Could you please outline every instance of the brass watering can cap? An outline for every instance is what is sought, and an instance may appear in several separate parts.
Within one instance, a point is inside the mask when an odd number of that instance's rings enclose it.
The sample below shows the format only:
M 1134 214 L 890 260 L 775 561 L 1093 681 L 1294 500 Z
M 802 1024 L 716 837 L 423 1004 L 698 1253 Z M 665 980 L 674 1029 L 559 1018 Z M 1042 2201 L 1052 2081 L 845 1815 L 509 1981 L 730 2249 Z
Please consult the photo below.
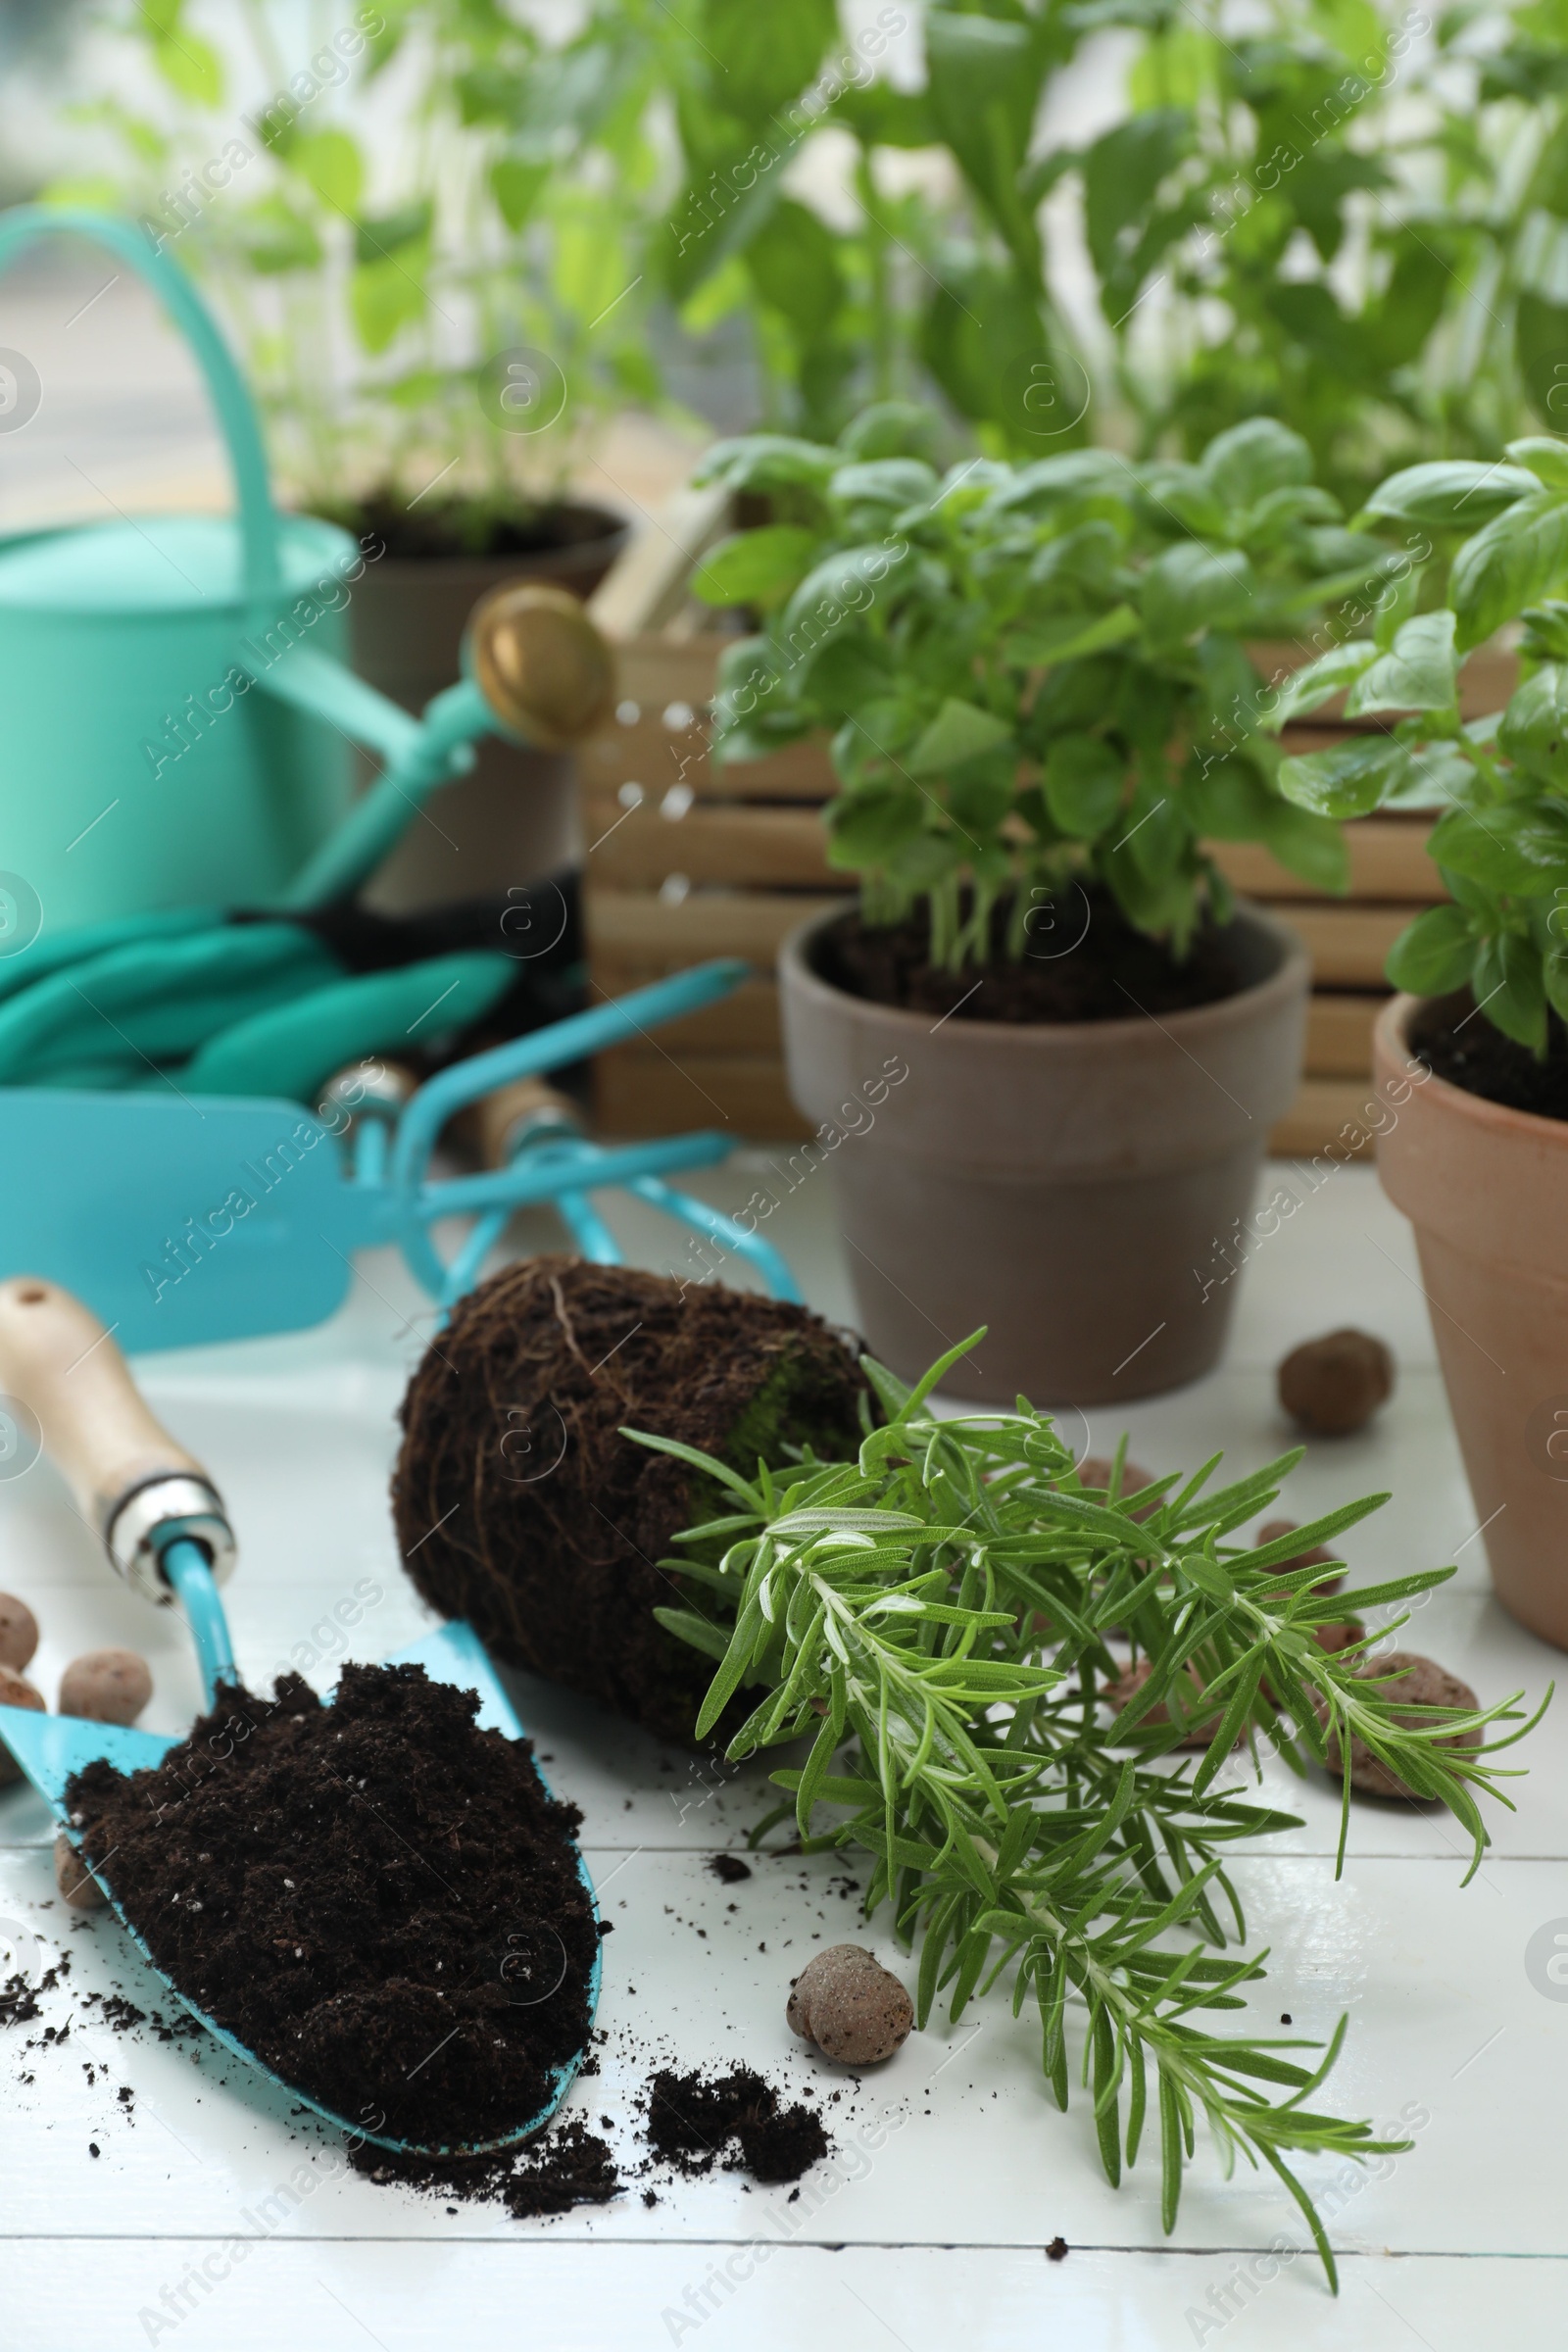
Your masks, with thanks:
M 491 590 L 475 607 L 466 631 L 466 663 L 500 725 L 523 743 L 544 750 L 562 750 L 587 737 L 608 719 L 616 699 L 612 652 L 577 598 L 561 588 L 519 580 Z

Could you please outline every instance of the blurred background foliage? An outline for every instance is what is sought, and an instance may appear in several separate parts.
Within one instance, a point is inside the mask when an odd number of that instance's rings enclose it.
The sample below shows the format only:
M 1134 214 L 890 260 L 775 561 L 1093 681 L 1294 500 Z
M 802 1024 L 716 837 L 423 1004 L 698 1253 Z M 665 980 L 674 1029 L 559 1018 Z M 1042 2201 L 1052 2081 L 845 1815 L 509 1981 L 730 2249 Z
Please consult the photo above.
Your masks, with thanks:
M 1491 457 L 1520 428 L 1568 423 L 1568 0 L 1433 10 L 1373 0 L 389 0 L 357 12 L 344 0 L 106 0 L 97 10 L 49 12 L 12 1 L 0 11 L 0 55 L 24 74 L 27 41 L 69 42 L 38 85 L 51 94 L 49 193 L 138 214 L 203 279 L 239 339 L 271 421 L 279 467 L 306 498 L 403 483 L 437 460 L 472 492 L 521 504 L 554 496 L 601 420 L 628 403 L 830 437 L 866 398 L 937 397 L 960 445 L 1017 457 L 1097 442 L 1189 456 L 1241 417 L 1272 414 L 1306 437 L 1322 479 L 1350 500 L 1399 462 L 1446 454 Z M 518 349 L 537 355 L 563 405 L 546 430 L 496 434 L 485 410 L 485 363 Z

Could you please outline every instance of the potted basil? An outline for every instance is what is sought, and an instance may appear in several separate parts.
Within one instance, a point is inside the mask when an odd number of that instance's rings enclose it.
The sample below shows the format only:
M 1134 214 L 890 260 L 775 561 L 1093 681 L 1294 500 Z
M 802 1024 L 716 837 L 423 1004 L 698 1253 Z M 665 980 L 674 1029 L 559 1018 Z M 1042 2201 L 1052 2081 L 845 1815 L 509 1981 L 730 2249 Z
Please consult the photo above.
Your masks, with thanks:
M 1293 1101 L 1299 1073 L 1309 967 L 1295 937 L 1260 908 L 1237 904 L 1204 843 L 1256 840 L 1323 891 L 1345 887 L 1346 850 L 1335 822 L 1279 795 L 1277 747 L 1259 732 L 1261 683 L 1243 638 L 1285 634 L 1310 612 L 1383 577 L 1391 559 L 1313 484 L 1306 444 L 1273 420 L 1255 419 L 1216 438 L 1197 463 L 1132 466 L 1108 451 L 1065 452 L 1021 467 L 976 459 L 941 475 L 921 453 L 928 420 L 891 403 L 864 413 L 834 449 L 763 434 L 718 446 L 706 475 L 769 500 L 774 519 L 716 548 L 696 582 L 709 601 L 757 608 L 762 626 L 725 652 L 716 708 L 716 757 L 743 760 L 823 728 L 843 790 L 826 813 L 831 862 L 859 877 L 859 903 L 803 925 L 781 956 L 790 1084 L 807 1117 L 823 1122 L 895 1054 L 911 1074 L 835 1161 L 860 1321 L 877 1355 L 905 1373 L 983 1320 L 988 1340 L 952 1372 L 961 1394 L 1098 1401 L 1157 1392 L 1200 1375 L 1221 1351 L 1230 1298 L 1203 1283 L 1215 1239 L 1247 1212 L 1270 1127 Z
M 1400 993 L 1380 1016 L 1374 1054 L 1383 1102 L 1377 1162 L 1386 1191 L 1413 1221 L 1446 1384 L 1498 1596 L 1531 1630 L 1568 1647 L 1568 449 L 1544 436 L 1511 443 L 1505 465 L 1442 462 L 1406 468 L 1369 501 L 1369 515 L 1432 533 L 1445 601 L 1412 614 L 1413 582 L 1372 632 L 1341 646 L 1292 681 L 1277 716 L 1313 708 L 1331 692 L 1348 691 L 1349 713 L 1390 713 L 1391 731 L 1355 752 L 1323 751 L 1282 764 L 1281 789 L 1302 809 L 1346 817 L 1418 799 L 1445 809 L 1428 842 L 1450 900 L 1422 913 L 1394 945 L 1387 971 Z M 1506 624 L 1518 624 L 1521 680 L 1502 711 L 1464 725 L 1458 713 L 1458 665 Z

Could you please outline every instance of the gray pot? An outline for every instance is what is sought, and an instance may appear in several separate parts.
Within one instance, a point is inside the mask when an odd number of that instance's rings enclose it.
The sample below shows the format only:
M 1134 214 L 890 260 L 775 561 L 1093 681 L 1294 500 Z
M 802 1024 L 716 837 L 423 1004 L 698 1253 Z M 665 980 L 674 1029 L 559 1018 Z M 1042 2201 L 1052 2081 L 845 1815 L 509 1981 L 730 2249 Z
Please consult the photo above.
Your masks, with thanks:
M 1294 1102 L 1301 1069 L 1310 965 L 1298 939 L 1263 909 L 1243 904 L 1234 928 L 1249 985 L 1223 1002 L 1155 1018 L 1026 1025 L 916 1014 L 854 997 L 818 976 L 814 954 L 837 909 L 801 924 L 780 951 L 783 1025 L 792 1095 L 831 1157 L 861 1327 L 873 1353 L 907 1379 L 983 1322 L 989 1336 L 943 1386 L 953 1395 L 1009 1405 L 1020 1392 L 1040 1405 L 1121 1401 L 1166 1391 L 1209 1371 L 1222 1352 L 1236 1289 L 1220 1252 L 1249 1213 L 1270 1128 Z
M 386 913 L 403 913 L 473 899 L 498 897 L 581 861 L 571 755 L 529 752 L 492 738 L 478 744 L 475 767 L 437 792 L 362 894 L 366 903 Z M 538 554 L 422 559 L 389 556 L 368 562 L 348 608 L 352 657 L 356 672 L 415 712 L 458 676 L 462 634 L 473 606 L 492 588 L 514 578 L 550 580 L 587 599 L 629 538 L 629 525 L 604 509 L 565 510 L 582 536 Z

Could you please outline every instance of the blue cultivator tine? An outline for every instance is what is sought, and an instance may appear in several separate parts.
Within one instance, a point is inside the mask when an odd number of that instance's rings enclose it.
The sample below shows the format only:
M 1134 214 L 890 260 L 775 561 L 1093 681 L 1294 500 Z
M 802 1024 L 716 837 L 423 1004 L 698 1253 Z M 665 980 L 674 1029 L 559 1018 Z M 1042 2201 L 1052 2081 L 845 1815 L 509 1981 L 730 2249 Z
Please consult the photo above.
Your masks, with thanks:
M 652 1174 L 630 1177 L 625 1189 L 753 1264 L 776 1298 L 804 1304 L 803 1296 L 784 1257 L 760 1235 L 690 1195 L 675 1190 Z
M 551 1143 L 522 1151 L 510 1166 L 519 1179 L 516 1202 L 549 1200 L 560 1213 L 581 1254 L 594 1263 L 620 1264 L 620 1246 L 587 1196 L 594 1190 L 621 1188 L 752 1264 L 775 1298 L 800 1303 L 803 1297 L 787 1263 L 771 1244 L 707 1203 L 662 1182 L 653 1169 L 681 1163 L 674 1156 L 683 1147 L 689 1153 L 683 1164 L 698 1165 L 728 1154 L 727 1140 L 702 1134 L 611 1151 L 582 1142 Z M 472 1287 L 511 1211 L 498 1207 L 481 1216 L 449 1266 L 443 1268 L 423 1230 L 405 1236 L 404 1252 L 417 1278 L 434 1291 L 445 1312 Z M 455 1212 L 461 1180 L 435 1190 Z M 441 1271 L 438 1284 L 428 1279 L 431 1268 Z
M 661 1181 L 669 1172 L 728 1157 L 731 1141 L 712 1131 L 628 1147 L 608 1148 L 557 1137 L 523 1148 L 506 1171 L 423 1186 L 399 1238 L 410 1269 L 446 1311 L 473 1286 L 514 1206 L 548 1200 L 556 1206 L 582 1254 L 597 1263 L 619 1263 L 621 1253 L 612 1234 L 587 1195 L 619 1185 L 753 1264 L 776 1297 L 798 1302 L 801 1294 L 785 1261 L 772 1246 L 707 1204 Z M 492 1051 L 440 1074 L 414 1097 L 399 1122 L 388 1174 L 391 1187 L 414 1185 L 443 1125 L 459 1108 L 507 1084 L 550 1070 L 664 1021 L 677 1019 L 728 993 L 751 968 L 739 959 L 716 959 Z M 450 1264 L 442 1264 L 424 1229 L 435 1217 L 478 1210 L 480 1218 Z
M 613 1235 L 585 1193 L 562 1194 L 555 1204 L 562 1215 L 580 1254 L 590 1262 L 602 1264 L 618 1264 L 622 1262 L 622 1254 Z

